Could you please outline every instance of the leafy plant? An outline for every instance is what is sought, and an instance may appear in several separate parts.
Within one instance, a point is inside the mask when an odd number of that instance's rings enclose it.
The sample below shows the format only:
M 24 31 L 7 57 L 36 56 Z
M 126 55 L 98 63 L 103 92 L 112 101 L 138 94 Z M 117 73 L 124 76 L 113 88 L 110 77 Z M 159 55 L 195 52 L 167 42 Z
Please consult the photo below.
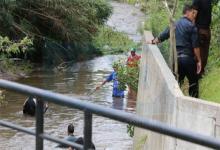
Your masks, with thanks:
M 119 89 L 125 90 L 126 89 L 126 85 L 130 86 L 133 90 L 137 92 L 138 87 L 139 71 L 139 67 L 129 67 L 126 65 L 126 61 L 125 59 L 121 59 L 118 61 L 114 62 L 115 65 L 116 63 L 118 67 L 117 74 L 118 79 L 119 83 Z
M 104 54 L 114 54 L 123 52 L 128 51 L 129 48 L 134 46 L 136 44 L 124 33 L 116 31 L 113 28 L 105 26 L 100 28 L 98 33 L 96 37 L 95 36 L 93 40 L 95 47 L 96 47 L 100 49 Z
M 73 1 L 65 0 L 42 0 L 38 1 L 34 0 L 16 0 L 14 1 L 7 1 L 1 3 L 2 8 L 0 12 L 0 23 L 4 24 L 3 28 L 0 28 L 1 32 L 9 35 L 9 33 L 4 31 L 9 31 L 13 33 L 13 37 L 16 34 L 20 36 L 24 35 L 32 35 L 41 37 L 44 36 L 55 40 L 62 41 L 72 41 L 76 42 L 85 43 L 91 40 L 92 35 L 97 32 L 98 25 L 102 25 L 107 19 L 111 13 L 112 9 L 110 5 L 104 0 L 71 0 Z M 7 28 L 9 30 L 3 30 Z
M 134 136 L 134 126 L 129 124 L 127 126 L 127 132 L 131 138 L 132 137 Z
M 0 35 L 7 36 L 11 39 L 20 39 L 25 36 L 29 36 L 34 38 L 34 46 L 35 50 L 32 54 L 28 55 L 32 61 L 42 63 L 49 63 L 49 65 L 57 65 L 65 61 L 81 60 L 90 56 L 86 55 L 93 55 L 98 53 L 96 47 L 95 49 L 91 41 L 98 31 L 98 28 L 103 25 L 110 15 L 112 11 L 112 8 L 109 3 L 105 0 L 36 0 L 5 0 L 0 2 L 0 25 Z M 51 47 L 46 47 L 49 45 Z M 54 48 L 56 50 L 54 53 Z
M 30 71 L 31 69 L 31 64 L 26 61 L 21 60 L 23 59 L 11 58 L 14 56 L 22 54 L 22 55 L 26 55 L 31 49 L 33 44 L 32 39 L 25 37 L 22 40 L 18 41 L 13 41 L 8 38 L 9 37 L 4 37 L 0 36 L 0 54 L 1 52 L 0 59 L 1 62 L 0 67 L 0 72 L 1 74 L 5 74 L 6 77 L 10 76 L 10 78 L 12 78 L 18 75 L 20 76 L 21 75 Z
M 6 55 L 7 58 L 12 57 L 10 56 L 14 54 L 27 53 L 28 49 L 29 51 L 30 49 L 29 47 L 33 45 L 32 39 L 31 39 L 27 37 L 25 37 L 21 40 L 16 42 L 14 41 L 9 40 L 9 38 L 8 37 L 4 37 L 0 36 L 0 52 Z

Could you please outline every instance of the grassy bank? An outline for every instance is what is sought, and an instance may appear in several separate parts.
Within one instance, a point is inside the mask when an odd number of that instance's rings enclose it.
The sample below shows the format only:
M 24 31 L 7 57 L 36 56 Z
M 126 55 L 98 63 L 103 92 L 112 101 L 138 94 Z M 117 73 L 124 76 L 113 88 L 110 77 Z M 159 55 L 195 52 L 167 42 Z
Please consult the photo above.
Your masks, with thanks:
M 220 73 L 220 68 L 218 68 L 220 67 L 216 68 L 209 72 L 207 74 L 202 80 L 200 86 L 200 94 L 201 92 L 200 96 L 202 99 L 206 99 L 206 100 L 215 102 L 220 103 L 220 91 L 219 93 L 220 85 L 220 81 L 219 77 Z
M 122 32 L 116 31 L 113 28 L 106 26 L 99 28 L 99 31 L 96 37 L 95 36 L 93 42 L 95 47 L 99 49 L 103 54 L 116 54 L 126 52 L 128 51 L 130 47 L 136 47 L 136 44 L 130 39 L 129 38 L 126 34 Z
M 8 60 L 3 60 L 1 61 L 0 72 L 0 77 L 1 79 L 12 80 L 16 80 L 18 78 L 27 76 L 32 70 L 33 69 L 33 65 L 28 61 L 18 60 L 20 61 Z

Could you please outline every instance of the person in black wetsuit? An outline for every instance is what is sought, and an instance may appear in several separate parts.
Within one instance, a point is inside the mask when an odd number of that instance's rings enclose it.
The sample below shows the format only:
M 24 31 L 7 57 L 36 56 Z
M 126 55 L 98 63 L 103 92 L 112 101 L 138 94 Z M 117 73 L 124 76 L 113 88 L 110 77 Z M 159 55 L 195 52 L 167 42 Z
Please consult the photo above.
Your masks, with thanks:
M 197 29 L 194 23 L 196 16 L 195 10 L 194 10 L 193 6 L 187 5 L 185 5 L 183 11 L 183 17 L 178 20 L 175 24 L 176 47 L 177 51 L 178 62 L 178 66 L 179 82 L 181 86 L 183 82 L 186 75 L 189 81 L 189 95 L 197 98 L 199 95 L 199 91 L 198 74 L 200 73 L 201 69 L 201 59 L 199 46 Z M 162 42 L 170 37 L 170 31 L 168 27 L 167 29 L 162 32 L 158 37 L 152 40 L 151 44 L 156 44 Z
M 36 103 L 37 99 L 31 96 L 27 98 L 23 105 L 23 114 L 33 116 L 35 116 Z M 48 108 L 48 104 L 46 103 L 45 102 L 44 109 L 44 114 L 46 112 Z

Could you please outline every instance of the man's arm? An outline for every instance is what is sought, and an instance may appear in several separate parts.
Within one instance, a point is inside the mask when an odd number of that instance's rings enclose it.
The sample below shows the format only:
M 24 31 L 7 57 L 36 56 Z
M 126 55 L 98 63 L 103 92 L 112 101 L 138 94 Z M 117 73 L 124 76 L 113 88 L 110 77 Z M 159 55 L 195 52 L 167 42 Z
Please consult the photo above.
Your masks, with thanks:
M 113 73 L 111 73 L 107 78 L 107 79 L 102 82 L 101 85 L 97 86 L 96 89 L 97 90 L 101 88 L 99 87 L 101 87 L 108 82 L 112 81 L 113 79 Z
M 162 42 L 166 40 L 170 37 L 170 30 L 168 26 L 158 37 L 158 39 L 161 43 Z
M 194 49 L 195 58 L 196 56 L 197 68 L 197 73 L 198 75 L 201 71 L 201 64 L 202 66 L 201 61 L 200 48 L 194 48 L 193 51 Z
M 201 71 L 201 64 L 202 66 L 201 62 L 201 58 L 199 45 L 198 36 L 198 31 L 196 27 L 194 26 L 192 30 L 191 40 L 192 40 L 193 51 L 196 58 L 197 66 L 197 73 L 198 75 Z
M 145 41 L 149 44 L 157 44 L 163 42 L 163 41 L 168 39 L 170 36 L 170 31 L 168 26 L 161 34 L 160 32 L 160 35 L 152 40 L 153 41 Z

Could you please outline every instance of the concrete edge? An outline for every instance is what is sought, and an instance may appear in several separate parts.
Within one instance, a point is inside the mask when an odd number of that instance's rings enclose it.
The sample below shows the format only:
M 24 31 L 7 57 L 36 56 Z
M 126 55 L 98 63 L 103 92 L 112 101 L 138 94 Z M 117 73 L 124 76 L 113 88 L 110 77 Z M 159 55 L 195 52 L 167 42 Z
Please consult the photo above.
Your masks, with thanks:
M 175 78 L 170 70 L 161 53 L 159 49 L 156 45 L 148 44 L 146 44 L 146 45 L 148 49 L 152 54 L 155 58 L 159 58 L 155 60 L 157 61 L 157 62 L 160 67 L 161 71 L 162 72 L 163 72 L 164 77 L 169 89 L 174 96 L 176 97 L 183 96 L 183 94 L 179 87 L 179 86 Z M 145 39 L 146 41 L 150 41 L 150 39 L 153 39 L 153 36 L 151 32 L 147 31 L 144 32 Z M 174 89 L 176 90 L 173 90 Z

